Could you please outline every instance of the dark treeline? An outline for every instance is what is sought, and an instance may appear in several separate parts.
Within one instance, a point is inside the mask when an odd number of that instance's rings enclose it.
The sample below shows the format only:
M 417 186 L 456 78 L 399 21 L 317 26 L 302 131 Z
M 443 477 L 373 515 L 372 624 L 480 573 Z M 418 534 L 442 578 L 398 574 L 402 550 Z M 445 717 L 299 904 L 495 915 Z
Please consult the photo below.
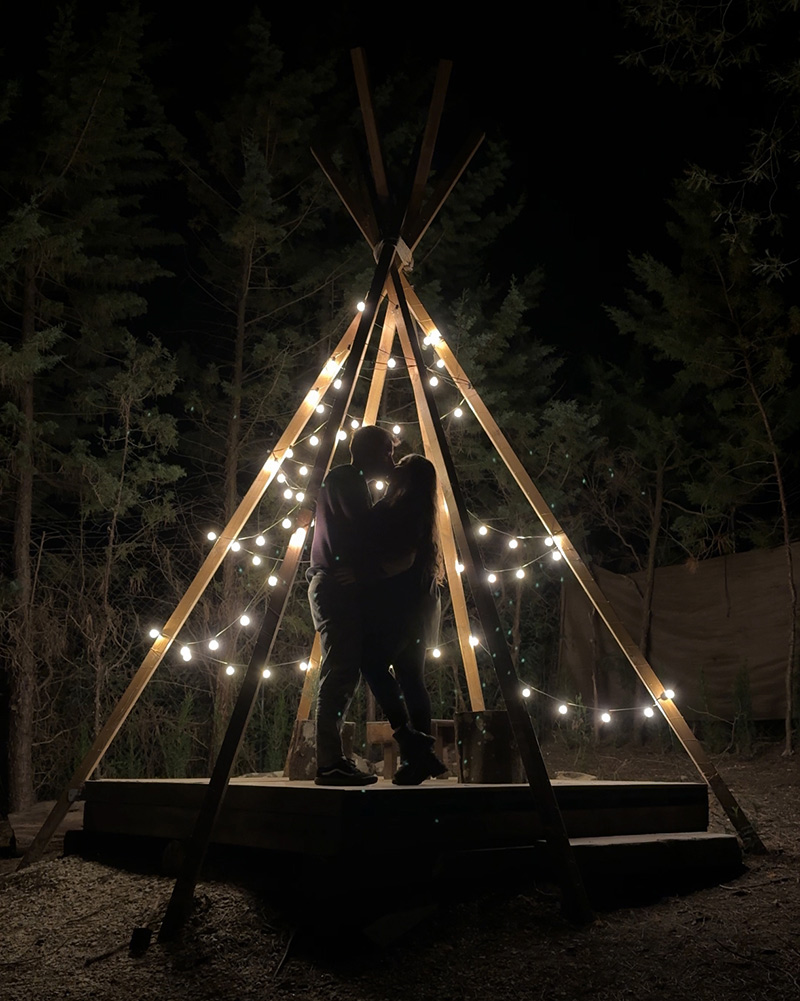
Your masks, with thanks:
M 7 59 L 0 100 L 0 440 L 5 458 L 0 475 L 2 697 L 8 732 L 7 800 L 18 809 L 62 786 L 148 649 L 148 631 L 164 622 L 203 559 L 209 532 L 221 530 L 348 323 L 368 284 L 373 260 L 308 151 L 320 135 L 344 170 L 352 153 L 331 122 L 359 129 L 351 81 L 342 76 L 341 55 L 288 60 L 259 11 L 219 37 L 221 75 L 179 84 L 147 17 L 127 5 L 100 22 L 83 22 L 67 7 L 40 26 L 39 44 Z M 503 271 L 496 251 L 525 218 L 518 149 L 495 135 L 484 147 L 418 251 L 412 278 L 446 337 L 572 538 L 589 560 L 620 573 L 700 559 L 757 546 L 788 546 L 795 537 L 797 387 L 792 375 L 798 318 L 790 275 L 796 240 L 789 217 L 797 196 L 796 136 L 791 132 L 799 85 L 780 52 L 754 69 L 738 40 L 749 32 L 760 51 L 779 36 L 772 19 L 744 22 L 725 71 L 783 109 L 783 119 L 764 110 L 730 160 L 694 167 L 652 228 L 660 234 L 667 217 L 674 248 L 667 262 L 645 254 L 632 258 L 629 279 L 603 291 L 616 341 L 603 351 L 587 336 L 577 379 L 535 317 L 552 275 L 533 260 Z M 242 664 L 259 618 L 288 534 L 280 523 L 291 514 L 313 451 L 310 427 L 285 468 L 286 484 L 273 485 L 101 765 L 108 775 L 206 774 L 218 746 Z M 468 414 L 458 417 L 459 390 L 442 378 L 441 407 L 471 510 L 488 531 L 482 543 L 519 671 L 535 687 L 558 693 L 558 629 L 561 574 L 526 503 Z M 242 771 L 281 768 L 312 638 L 302 584 L 292 600 L 241 758 Z M 407 67 L 375 87 L 389 164 L 401 175 L 425 115 L 433 70 Z M 630 21 L 624 37 L 657 74 L 681 66 L 674 49 L 694 45 L 696 68 L 716 23 L 685 25 L 671 36 L 668 4 L 662 22 Z M 446 615 L 441 658 L 430 663 L 435 715 L 449 715 L 466 704 L 454 636 Z M 421 448 L 402 364 L 391 371 L 380 421 L 400 426 L 401 452 Z M 792 720 L 794 633 L 787 640 L 787 728 Z M 499 699 L 489 662 L 482 664 L 488 706 Z M 718 84 L 711 69 L 683 87 Z M 362 376 L 356 404 L 365 402 L 369 371 Z M 786 601 L 796 605 L 788 564 Z M 640 639 L 648 645 L 646 613 Z

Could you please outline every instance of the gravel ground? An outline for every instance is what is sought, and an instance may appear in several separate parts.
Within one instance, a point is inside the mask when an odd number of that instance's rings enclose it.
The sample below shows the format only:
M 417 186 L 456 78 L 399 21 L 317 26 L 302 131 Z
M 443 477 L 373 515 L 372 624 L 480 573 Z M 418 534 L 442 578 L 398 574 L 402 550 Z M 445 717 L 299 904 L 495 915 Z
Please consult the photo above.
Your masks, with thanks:
M 157 927 L 174 883 L 166 877 L 125 871 L 75 857 L 60 857 L 57 840 L 44 860 L 17 874 L 14 860 L 0 860 L 0 997 L 5 1001 L 64 999 L 209 999 L 294 998 L 312 1001 L 374 1001 L 407 997 L 421 1001 L 474 999 L 696 999 L 800 999 L 800 760 L 782 758 L 776 748 L 767 748 L 750 760 L 727 756 L 717 761 L 720 770 L 770 850 L 766 856 L 747 856 L 745 874 L 725 885 L 656 900 L 640 907 L 601 911 L 593 925 L 576 929 L 562 918 L 553 888 L 526 884 L 509 891 L 472 894 L 468 899 L 443 902 L 393 945 L 378 949 L 331 917 L 331 936 L 300 929 L 271 901 L 263 880 L 260 887 L 212 882 L 198 884 L 196 909 L 179 942 L 132 954 L 129 945 L 134 927 Z M 578 769 L 601 778 L 695 779 L 680 755 L 653 756 L 637 750 L 582 756 Z M 36 830 L 46 809 L 41 804 L 30 816 L 12 818 L 22 849 Z M 576 766 L 563 752 L 547 752 L 550 773 Z M 727 829 L 720 811 L 712 802 L 712 829 Z M 72 827 L 81 823 L 78 809 L 68 819 Z

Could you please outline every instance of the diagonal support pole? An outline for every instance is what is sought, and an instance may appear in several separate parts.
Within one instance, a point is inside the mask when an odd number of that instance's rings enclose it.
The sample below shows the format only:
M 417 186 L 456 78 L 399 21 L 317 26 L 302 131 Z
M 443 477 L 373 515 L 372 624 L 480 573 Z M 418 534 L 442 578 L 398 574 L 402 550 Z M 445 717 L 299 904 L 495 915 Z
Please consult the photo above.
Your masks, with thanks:
M 468 529 L 469 517 L 433 395 L 421 377 L 424 364 L 397 269 L 393 273 L 394 290 L 401 313 L 398 330 L 411 379 L 420 420 L 426 430 L 444 494 L 453 519 L 453 526 L 476 607 L 483 627 L 485 643 L 489 650 L 513 731 L 533 797 L 542 819 L 547 845 L 562 885 L 562 908 L 572 921 L 590 922 L 593 917 L 578 868 L 544 763 L 530 716 L 523 703 L 520 683 L 502 631 L 502 627 L 492 595 L 479 572 L 480 556 L 474 538 Z
M 612 636 L 648 691 L 699 772 L 717 798 L 739 835 L 746 850 L 756 854 L 765 853 L 765 847 L 720 774 L 672 700 L 666 698 L 663 685 L 594 579 L 591 573 L 515 453 L 447 344 L 441 338 L 434 342 L 434 348 L 480 424 L 546 530 L 553 539 L 570 569 L 610 631 Z M 437 328 L 403 275 L 400 280 L 411 310 L 425 333 L 430 334 Z

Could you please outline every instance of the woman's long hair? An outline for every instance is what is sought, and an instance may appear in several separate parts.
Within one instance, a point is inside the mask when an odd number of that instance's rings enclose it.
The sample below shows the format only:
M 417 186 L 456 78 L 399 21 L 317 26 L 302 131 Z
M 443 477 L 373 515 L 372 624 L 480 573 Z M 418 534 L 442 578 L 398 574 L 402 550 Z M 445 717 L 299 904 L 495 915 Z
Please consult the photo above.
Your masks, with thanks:
M 433 579 L 440 583 L 443 578 L 443 568 L 440 550 L 437 511 L 437 485 L 436 474 L 433 464 L 422 455 L 409 454 L 398 462 L 389 480 L 389 485 L 385 496 L 378 505 L 386 516 L 379 543 L 387 554 L 400 555 L 416 549 L 416 565 L 425 579 Z

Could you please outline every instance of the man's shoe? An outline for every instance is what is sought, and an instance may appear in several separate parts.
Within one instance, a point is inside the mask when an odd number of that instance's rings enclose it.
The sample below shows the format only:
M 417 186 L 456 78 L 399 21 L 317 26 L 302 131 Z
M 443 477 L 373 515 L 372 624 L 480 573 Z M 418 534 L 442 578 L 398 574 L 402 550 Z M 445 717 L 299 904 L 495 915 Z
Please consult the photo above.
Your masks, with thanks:
M 360 771 L 352 760 L 343 758 L 334 764 L 323 768 L 318 768 L 315 779 L 315 784 L 327 786 L 364 786 L 377 782 L 377 776 Z
M 427 752 L 408 761 L 404 761 L 398 769 L 392 779 L 393 784 L 400 785 L 418 785 L 427 779 L 441 775 L 447 771 L 447 766 L 431 751 Z

